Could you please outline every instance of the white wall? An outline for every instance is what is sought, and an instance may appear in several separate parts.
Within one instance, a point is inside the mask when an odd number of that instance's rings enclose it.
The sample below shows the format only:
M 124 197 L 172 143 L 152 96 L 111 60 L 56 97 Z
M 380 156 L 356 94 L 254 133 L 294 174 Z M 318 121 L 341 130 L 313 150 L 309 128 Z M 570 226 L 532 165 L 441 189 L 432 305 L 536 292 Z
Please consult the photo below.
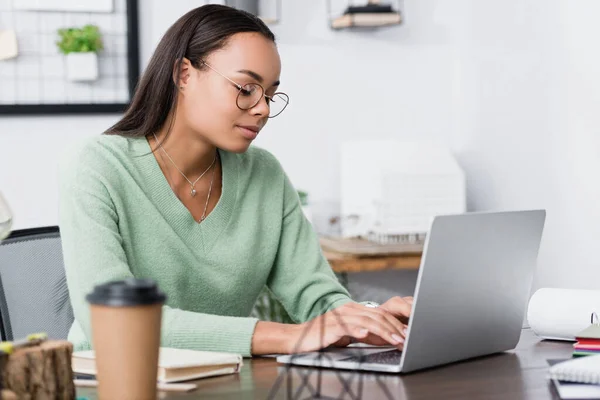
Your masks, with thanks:
M 57 203 L 58 199 L 56 170 L 59 155 L 66 143 L 81 137 L 98 134 L 117 120 L 118 116 L 96 116 L 92 117 L 0 117 L 0 190 L 8 202 L 14 215 L 13 228 L 18 229 L 30 227 L 53 225 L 57 225 Z
M 561 172 L 569 162 L 561 151 L 560 140 L 565 135 L 563 74 L 562 61 L 565 55 L 565 47 L 560 43 L 563 35 L 561 29 L 560 0 L 524 0 L 503 2 L 486 2 L 470 1 L 469 17 L 465 21 L 456 45 L 461 49 L 463 122 L 460 142 L 454 143 L 461 163 L 466 168 L 469 208 L 476 210 L 492 210 L 530 208 L 547 208 L 546 228 L 541 246 L 535 287 L 552 285 L 585 287 L 588 283 L 569 279 L 565 263 L 580 257 L 572 253 L 572 233 L 565 221 L 568 208 L 563 196 L 564 180 Z
M 547 273 L 540 277 L 541 283 L 570 286 L 580 286 L 598 289 L 600 285 L 600 259 L 597 251 L 600 238 L 600 115 L 600 79 L 598 73 L 600 69 L 600 52 L 595 40 L 600 34 L 600 28 L 594 18 L 600 11 L 600 3 L 593 0 L 561 1 L 559 12 L 564 18 L 561 24 L 562 40 L 557 44 L 564 49 L 564 53 L 558 54 L 561 71 L 559 83 L 561 95 L 561 108 L 556 110 L 560 117 L 560 134 L 555 136 L 561 161 L 556 164 L 556 176 L 560 183 L 561 213 L 560 228 L 565 232 L 561 238 L 565 245 L 559 248 L 559 241 L 556 242 L 556 260 L 547 266 Z
M 600 215 L 598 203 L 600 192 L 600 144 L 598 132 L 599 80 L 600 54 L 594 41 L 600 30 L 592 17 L 600 10 L 600 5 L 592 0 L 569 1 L 565 0 L 525 0 L 504 2 L 470 2 L 471 15 L 458 45 L 463 49 L 464 97 L 465 130 L 460 143 L 454 143 L 460 159 L 468 174 L 469 200 L 472 209 L 483 210 L 540 207 L 548 209 L 546 229 L 542 243 L 535 286 L 599 288 L 600 276 L 599 260 L 595 250 L 600 237 Z
M 596 200 L 600 192 L 598 181 L 598 136 L 595 129 L 600 80 L 596 77 L 600 61 L 595 40 L 599 29 L 593 18 L 600 6 L 593 0 L 512 0 L 500 2 L 473 0 L 404 0 L 405 23 L 401 26 L 372 32 L 332 32 L 327 26 L 324 0 L 284 1 L 282 24 L 273 26 L 283 60 L 282 89 L 291 95 L 291 104 L 283 115 L 271 121 L 256 143 L 272 151 L 279 157 L 295 184 L 309 191 L 318 208 L 334 210 L 339 197 L 338 147 L 343 140 L 354 138 L 386 138 L 438 140 L 452 147 L 467 172 L 469 207 L 473 210 L 484 210 L 547 207 L 548 221 L 541 251 L 537 286 L 595 287 L 600 275 L 591 246 L 600 239 L 600 216 Z M 56 159 L 64 143 L 84 135 L 97 135 L 119 116 L 98 117 L 76 117 L 0 118 L 0 187 L 15 209 L 15 228 L 56 224 Z M 141 11 L 142 60 L 144 65 L 165 29 L 180 15 L 202 2 L 186 0 L 175 2 L 145 1 Z

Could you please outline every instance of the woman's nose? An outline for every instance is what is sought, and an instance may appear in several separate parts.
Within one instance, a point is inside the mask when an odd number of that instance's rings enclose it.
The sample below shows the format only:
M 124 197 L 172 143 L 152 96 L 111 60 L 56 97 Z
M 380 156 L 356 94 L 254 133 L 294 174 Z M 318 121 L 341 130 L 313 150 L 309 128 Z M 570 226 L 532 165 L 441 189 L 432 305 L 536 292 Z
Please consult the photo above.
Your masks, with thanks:
M 251 110 L 253 115 L 265 116 L 269 116 L 270 109 L 269 105 L 268 105 L 266 96 L 263 95 L 261 99 Z

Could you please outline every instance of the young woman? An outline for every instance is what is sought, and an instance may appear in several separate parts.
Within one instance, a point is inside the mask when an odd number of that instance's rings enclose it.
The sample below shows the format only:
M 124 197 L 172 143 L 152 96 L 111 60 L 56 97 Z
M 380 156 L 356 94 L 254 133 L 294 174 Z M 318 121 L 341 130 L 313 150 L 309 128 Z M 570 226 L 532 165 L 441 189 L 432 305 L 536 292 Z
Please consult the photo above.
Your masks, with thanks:
M 169 298 L 163 310 L 162 346 L 243 353 L 244 355 L 308 351 L 331 345 L 345 346 L 353 340 L 402 347 L 406 320 L 410 313 L 412 299 L 396 297 L 376 308 L 353 302 L 323 257 L 316 234 L 302 212 L 298 195 L 274 155 L 250 145 L 270 118 L 281 114 L 288 102 L 288 96 L 278 92 L 281 65 L 273 34 L 260 19 L 241 11 L 218 5 L 205 5 L 184 15 L 165 33 L 143 75 L 130 106 L 123 118 L 106 132 L 73 148 L 60 167 L 60 224 L 68 286 L 76 320 L 68 337 L 78 350 L 91 348 L 91 329 L 86 295 L 99 283 L 133 277 L 154 279 Z M 267 285 L 298 324 L 281 324 L 248 317 L 263 286 Z

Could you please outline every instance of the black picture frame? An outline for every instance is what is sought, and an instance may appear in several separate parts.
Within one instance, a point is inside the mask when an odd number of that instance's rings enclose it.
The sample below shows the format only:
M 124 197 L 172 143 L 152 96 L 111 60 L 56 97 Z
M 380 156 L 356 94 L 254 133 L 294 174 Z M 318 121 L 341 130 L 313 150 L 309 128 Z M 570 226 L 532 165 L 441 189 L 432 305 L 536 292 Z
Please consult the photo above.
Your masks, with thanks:
M 124 112 L 130 102 L 125 103 L 71 104 L 0 104 L 0 116 L 17 115 L 59 115 L 74 114 L 78 115 L 87 114 L 111 114 Z M 128 82 L 129 100 L 132 97 L 139 78 L 140 72 L 139 41 L 139 15 L 138 0 L 126 0 L 127 30 L 127 64 Z

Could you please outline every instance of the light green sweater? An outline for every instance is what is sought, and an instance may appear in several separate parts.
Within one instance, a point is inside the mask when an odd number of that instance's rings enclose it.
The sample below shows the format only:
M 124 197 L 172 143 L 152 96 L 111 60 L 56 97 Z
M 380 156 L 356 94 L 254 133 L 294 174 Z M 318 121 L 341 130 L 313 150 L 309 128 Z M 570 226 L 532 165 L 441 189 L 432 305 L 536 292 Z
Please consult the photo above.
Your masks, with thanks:
M 258 295 L 266 283 L 295 321 L 303 322 L 350 301 L 349 294 L 340 284 L 322 254 L 316 233 L 303 214 L 297 193 L 274 156 L 264 150 L 252 146 L 244 155 L 220 151 L 223 174 L 222 195 L 216 207 L 202 223 L 197 223 L 172 191 L 153 155 L 146 139 L 129 139 L 118 136 L 101 135 L 76 146 L 63 158 L 60 167 L 60 225 L 67 281 L 75 317 L 69 336 L 76 350 L 89 349 L 91 333 L 89 309 L 85 297 L 96 284 L 133 276 L 154 279 L 169 298 L 163 310 L 161 346 L 205 350 L 235 352 L 248 356 L 251 352 L 251 340 L 257 319 L 249 317 Z

